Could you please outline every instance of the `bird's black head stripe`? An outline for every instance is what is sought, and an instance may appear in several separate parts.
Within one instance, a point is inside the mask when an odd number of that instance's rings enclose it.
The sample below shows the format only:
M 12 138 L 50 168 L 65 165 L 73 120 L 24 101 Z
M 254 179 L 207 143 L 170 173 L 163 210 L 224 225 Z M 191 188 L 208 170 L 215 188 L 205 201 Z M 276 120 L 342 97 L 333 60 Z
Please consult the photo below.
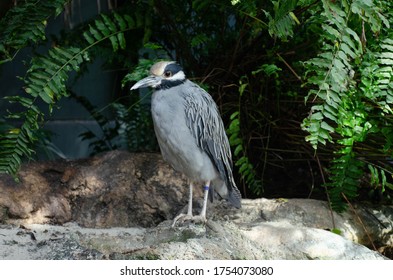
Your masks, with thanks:
M 169 88 L 177 86 L 185 82 L 186 79 L 185 78 L 180 80 L 181 79 L 166 79 L 164 78 L 159 86 L 156 87 L 156 89 L 169 89 Z M 178 73 L 179 72 L 183 70 L 181 66 L 179 64 L 175 63 L 171 63 L 166 66 L 164 70 L 164 73 L 170 71 L 172 77 Z
M 180 71 L 182 71 L 183 70 L 181 66 L 179 64 L 175 63 L 170 63 L 172 64 L 168 64 L 165 68 L 164 72 L 169 71 L 174 75 Z
M 164 79 L 162 80 L 160 85 L 155 88 L 158 89 L 170 89 L 168 88 L 174 87 L 181 84 L 185 82 L 185 80 L 166 80 Z

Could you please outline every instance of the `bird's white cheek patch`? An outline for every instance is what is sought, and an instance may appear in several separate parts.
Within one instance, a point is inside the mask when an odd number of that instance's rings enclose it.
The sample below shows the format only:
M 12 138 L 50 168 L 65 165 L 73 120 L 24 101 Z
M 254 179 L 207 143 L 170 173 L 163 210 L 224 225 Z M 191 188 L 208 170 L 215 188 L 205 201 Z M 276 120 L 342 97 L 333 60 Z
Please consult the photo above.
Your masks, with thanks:
M 180 81 L 185 79 L 185 75 L 183 71 L 180 71 L 171 77 L 166 80 L 175 81 L 181 80 Z

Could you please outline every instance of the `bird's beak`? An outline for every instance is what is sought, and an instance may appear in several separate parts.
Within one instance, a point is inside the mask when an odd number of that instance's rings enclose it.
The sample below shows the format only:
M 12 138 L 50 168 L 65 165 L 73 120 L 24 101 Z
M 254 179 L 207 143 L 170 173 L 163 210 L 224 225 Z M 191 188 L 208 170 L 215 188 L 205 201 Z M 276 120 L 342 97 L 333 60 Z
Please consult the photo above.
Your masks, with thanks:
M 148 87 L 152 87 L 154 88 L 158 86 L 161 82 L 161 78 L 156 76 L 149 76 L 139 81 L 131 87 L 131 90 L 134 90 L 140 88 Z

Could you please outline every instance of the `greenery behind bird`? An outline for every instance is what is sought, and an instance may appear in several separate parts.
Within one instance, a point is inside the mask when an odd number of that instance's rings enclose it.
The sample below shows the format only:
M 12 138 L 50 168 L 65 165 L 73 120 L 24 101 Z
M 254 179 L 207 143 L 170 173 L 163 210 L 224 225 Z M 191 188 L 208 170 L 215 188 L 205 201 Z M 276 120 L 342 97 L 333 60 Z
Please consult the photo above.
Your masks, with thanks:
M 37 104 L 43 102 L 51 113 L 61 98 L 70 98 L 67 82 L 71 74 L 76 73 L 75 83 L 86 70 L 86 65 L 99 58 L 105 60 L 104 67 L 116 72 L 121 81 L 128 72 L 143 76 L 146 65 L 157 60 L 170 58 L 181 62 L 192 80 L 207 87 L 220 107 L 234 153 L 234 160 L 243 195 L 250 197 L 269 196 L 326 197 L 325 188 L 332 205 L 337 210 L 345 210 L 347 202 L 362 198 L 369 192 L 381 192 L 383 199 L 389 199 L 392 187 L 392 148 L 393 140 L 392 107 L 393 43 L 392 39 L 393 5 L 390 0 L 327 1 L 302 0 L 280 1 L 222 0 L 213 2 L 205 0 L 183 1 L 155 1 L 144 3 L 137 1 L 119 1 L 119 6 L 69 30 L 64 30 L 60 36 L 49 38 L 45 31 L 51 16 L 57 16 L 65 10 L 70 1 L 27 1 L 20 1 L 4 15 L 0 22 L 0 64 L 11 63 L 22 49 L 30 48 L 34 49 L 32 60 L 26 62 L 28 69 L 23 77 L 24 94 L 5 97 L 7 102 L 19 104 L 22 110 L 9 112 L 0 121 L 0 171 L 15 175 L 23 159 L 34 157 L 35 145 L 43 134 L 39 132 L 47 116 Z M 146 107 L 139 97 L 129 95 L 127 88 L 135 76 L 127 75 L 124 89 L 119 84 L 115 90 L 113 104 L 105 108 L 111 111 L 116 124 L 110 127 L 104 122 L 113 120 L 98 118 L 104 108 L 91 108 L 92 117 L 103 127 L 104 139 L 88 133 L 84 136 L 88 140 L 95 139 L 96 151 L 116 148 L 120 133 L 131 150 L 156 150 Z M 36 51 L 49 41 L 51 46 L 47 51 Z

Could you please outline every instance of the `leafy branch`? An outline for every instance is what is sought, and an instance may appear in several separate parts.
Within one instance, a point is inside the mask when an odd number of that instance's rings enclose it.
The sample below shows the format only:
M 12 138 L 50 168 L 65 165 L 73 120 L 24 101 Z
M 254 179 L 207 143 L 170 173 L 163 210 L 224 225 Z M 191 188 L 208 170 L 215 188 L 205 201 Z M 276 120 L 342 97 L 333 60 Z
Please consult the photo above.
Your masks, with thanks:
M 90 61 L 89 50 L 98 44 L 106 40 L 110 40 L 113 50 L 124 49 L 126 45 L 126 41 L 123 33 L 138 27 L 130 16 L 113 13 L 112 17 L 102 14 L 100 19 L 95 20 L 83 34 L 83 36 L 87 42 L 85 48 L 69 47 L 54 47 L 50 49 L 46 55 L 41 55 L 34 57 L 24 79 L 25 85 L 24 89 L 27 96 L 19 96 L 5 97 L 11 102 L 18 103 L 24 107 L 26 110 L 18 113 L 9 113 L 7 119 L 17 119 L 22 122 L 21 128 L 13 127 L 0 132 L 0 146 L 2 149 L 0 152 L 0 172 L 4 172 L 10 174 L 15 175 L 20 165 L 23 156 L 31 157 L 34 152 L 31 145 L 37 140 L 36 134 L 40 127 L 39 123 L 42 122 L 44 114 L 38 108 L 35 104 L 40 100 L 44 101 L 48 105 L 50 113 L 53 107 L 59 99 L 68 95 L 66 85 L 69 75 L 73 71 L 78 72 L 82 64 Z
M 236 159 L 235 164 L 237 167 L 242 179 L 247 185 L 247 186 L 255 195 L 259 195 L 263 192 L 261 181 L 257 177 L 255 169 L 249 158 L 247 154 L 246 147 L 241 132 L 241 121 L 240 100 L 242 96 L 246 91 L 248 84 L 243 77 L 240 81 L 239 92 L 239 109 L 232 113 L 230 117 L 230 123 L 227 132 L 229 136 L 229 142 L 234 150 L 234 154 L 233 154 Z
M 335 157 L 329 170 L 330 175 L 330 181 L 327 185 L 330 189 L 329 193 L 333 207 L 337 210 L 345 210 L 344 197 L 351 199 L 357 196 L 361 178 L 364 174 L 365 165 L 357 148 L 359 144 L 365 142 L 374 134 L 382 130 L 390 131 L 386 140 L 391 143 L 391 128 L 386 126 L 386 121 L 382 121 L 384 114 L 392 114 L 393 94 L 391 85 L 392 77 L 391 67 L 392 63 L 391 40 L 384 37 L 388 34 L 380 34 L 379 40 L 370 37 L 380 31 L 383 25 L 389 27 L 390 23 L 380 11 L 380 7 L 375 3 L 364 1 L 354 1 L 346 5 L 329 1 L 323 1 L 323 11 L 317 21 L 322 21 L 321 44 L 322 51 L 316 57 L 305 62 L 308 78 L 307 83 L 311 88 L 306 100 L 313 96 L 312 103 L 318 103 L 312 106 L 309 116 L 303 120 L 302 128 L 310 134 L 306 138 L 316 151 L 319 145 L 324 145 L 328 142 L 336 144 Z M 355 29 L 351 27 L 353 22 L 362 21 L 363 29 Z M 372 51 L 379 45 L 388 52 L 378 52 Z M 366 23 L 371 31 L 367 33 L 365 27 Z M 378 118 L 372 117 L 379 114 Z
M 64 7 L 69 0 L 56 0 L 52 1 L 38 0 L 28 0 L 23 4 L 12 8 L 0 22 L 1 37 L 0 42 L 0 65 L 13 59 L 18 52 L 23 48 L 33 43 L 34 44 L 42 42 L 46 39 L 45 30 L 47 24 L 47 20 L 52 16 L 57 16 L 62 12 Z

